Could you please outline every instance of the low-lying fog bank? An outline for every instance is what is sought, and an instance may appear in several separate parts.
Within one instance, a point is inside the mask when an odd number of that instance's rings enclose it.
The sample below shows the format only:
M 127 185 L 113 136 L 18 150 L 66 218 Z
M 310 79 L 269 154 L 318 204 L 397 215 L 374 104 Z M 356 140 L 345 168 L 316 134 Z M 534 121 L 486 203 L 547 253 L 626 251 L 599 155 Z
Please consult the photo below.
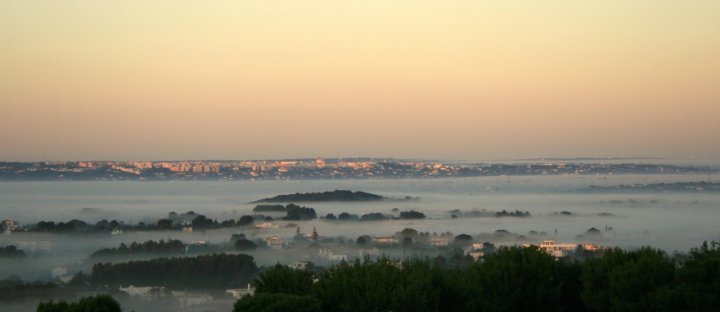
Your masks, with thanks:
M 476 243 L 519 244 L 552 240 L 559 243 L 577 244 L 591 241 L 599 245 L 635 248 L 646 245 L 672 252 L 684 252 L 708 240 L 720 240 L 720 196 L 716 193 L 577 193 L 572 190 L 593 185 L 697 181 L 707 177 L 670 175 L 666 176 L 605 176 L 499 177 L 421 180 L 254 181 L 230 182 L 38 182 L 0 183 L 0 219 L 18 220 L 20 227 L 43 221 L 65 222 L 76 218 L 93 225 L 100 220 L 117 220 L 127 225 L 142 222 L 154 225 L 171 212 L 182 213 L 192 211 L 219 222 L 230 219 L 238 221 L 242 216 L 262 214 L 273 218 L 268 226 L 256 227 L 265 220 L 254 220 L 254 224 L 184 232 L 176 228 L 172 230 L 135 230 L 130 228 L 112 236 L 110 232 L 80 233 L 48 233 L 19 231 L 0 236 L 0 247 L 14 246 L 26 254 L 24 259 L 0 259 L 0 281 L 14 274 L 27 282 L 38 280 L 45 282 L 55 281 L 58 277 L 82 271 L 88 274 L 96 262 L 122 262 L 148 259 L 160 256 L 196 256 L 192 249 L 175 254 L 131 253 L 105 258 L 89 258 L 98 250 L 145 242 L 178 240 L 187 245 L 209 245 L 205 252 L 245 253 L 252 256 L 259 267 L 304 260 L 326 265 L 370 254 L 384 254 L 393 257 L 430 257 L 449 253 L 446 249 L 417 244 L 405 246 L 400 241 L 389 247 L 357 244 L 359 237 L 390 237 L 407 228 L 434 236 L 456 237 L 461 234 L 470 235 Z M 282 220 L 285 212 L 253 212 L 253 200 L 284 194 L 325 191 L 336 189 L 361 190 L 392 198 L 420 198 L 405 201 L 343 202 L 306 202 L 301 205 L 315 209 L 318 218 L 313 220 Z M 385 220 L 367 221 L 341 221 L 322 218 L 329 214 L 338 216 L 343 213 L 360 216 L 371 213 Z M 241 234 L 256 245 L 256 249 L 239 250 L 230 240 L 233 234 Z M 313 247 L 294 243 L 298 229 L 305 238 L 317 231 L 317 243 Z M 198 311 L 228 311 L 233 301 L 218 300 Z M 416 211 L 425 215 L 425 219 L 399 219 L 402 211 Z M 144 303 L 128 299 L 123 305 L 127 309 L 141 311 Z M 274 236 L 285 242 L 280 249 L 262 245 Z M 2 304 L 3 311 L 26 310 L 28 306 Z M 592 237 L 583 236 L 592 228 L 598 229 L 601 235 Z

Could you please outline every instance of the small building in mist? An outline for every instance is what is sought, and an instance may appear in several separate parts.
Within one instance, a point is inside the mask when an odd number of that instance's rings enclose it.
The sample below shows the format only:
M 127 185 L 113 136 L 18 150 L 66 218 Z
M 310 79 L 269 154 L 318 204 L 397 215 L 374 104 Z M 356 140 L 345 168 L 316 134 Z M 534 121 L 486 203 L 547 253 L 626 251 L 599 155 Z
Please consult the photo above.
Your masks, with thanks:
M 296 261 L 289 265 L 288 266 L 293 269 L 302 270 L 308 270 L 314 268 L 314 263 L 310 261 Z
M 236 299 L 239 299 L 246 296 L 250 296 L 254 295 L 255 291 L 255 288 L 251 286 L 252 285 L 248 283 L 247 288 L 227 289 L 225 294 Z
M 395 245 L 399 244 L 399 239 L 393 236 L 376 236 L 373 238 L 373 242 L 377 245 L 384 246 L 388 246 Z
M 484 258 L 485 255 L 484 248 L 485 247 L 483 243 L 473 243 L 466 247 L 465 250 L 465 254 L 472 257 L 474 261 L 478 261 Z
M 449 241 L 448 238 L 442 237 L 434 237 L 430 239 L 430 245 L 436 247 L 440 248 L 442 247 L 446 247 L 449 245 Z
M 167 294 L 166 288 L 161 286 L 156 286 L 136 287 L 132 285 L 124 288 L 121 285 L 118 289 L 119 291 L 124 293 L 131 297 L 137 297 L 148 300 L 152 300 L 157 299 L 164 298 Z
M 178 303 L 181 308 L 205 304 L 213 301 L 214 298 L 211 295 L 203 293 L 192 293 L 185 291 L 171 291 L 172 296 Z
M 279 228 L 279 225 L 276 225 L 270 222 L 264 222 L 262 223 L 257 224 L 254 226 L 258 229 L 274 229 Z
M 376 257 L 381 255 L 381 253 L 379 249 L 377 248 L 373 248 L 369 249 L 362 249 L 358 251 L 358 256 L 361 257 L 369 256 L 370 257 Z
M 343 254 L 336 254 L 329 249 L 325 248 L 322 248 L 318 250 L 318 255 L 317 253 L 318 258 L 322 261 L 330 262 L 334 262 L 347 261 L 348 259 L 347 255 Z
M 285 245 L 285 242 L 283 238 L 277 235 L 272 235 L 274 236 L 266 237 L 265 242 L 269 248 L 279 250 L 279 249 L 283 249 Z
M 64 275 L 67 275 L 68 271 L 67 268 L 63 267 L 56 267 L 51 270 L 51 277 L 54 279 L 58 278 Z
M 0 226 L 5 234 L 9 234 L 18 230 L 19 228 L 19 223 L 16 221 L 9 219 L 4 219 L 0 225 Z

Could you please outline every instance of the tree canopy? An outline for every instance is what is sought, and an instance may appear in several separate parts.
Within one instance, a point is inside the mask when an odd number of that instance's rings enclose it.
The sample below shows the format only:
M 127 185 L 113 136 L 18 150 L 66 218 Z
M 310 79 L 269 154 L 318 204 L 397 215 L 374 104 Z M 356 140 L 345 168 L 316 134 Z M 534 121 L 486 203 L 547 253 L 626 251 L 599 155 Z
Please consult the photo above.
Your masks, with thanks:
M 292 299 L 317 300 L 324 311 L 709 311 L 716 310 L 720 303 L 720 244 L 713 242 L 693 249 L 684 263 L 677 263 L 663 251 L 646 247 L 635 250 L 609 249 L 601 256 L 593 257 L 583 262 L 557 261 L 548 253 L 535 247 L 502 247 L 479 262 L 465 259 L 460 252 L 459 259 L 448 261 L 442 258 L 402 261 L 386 258 L 357 260 L 352 263 L 343 262 L 325 271 L 317 273 L 296 270 L 278 265 L 267 271 L 256 280 L 258 294 L 263 296 L 274 295 L 296 296 Z M 254 301 L 242 298 L 242 307 Z
M 120 304 L 108 295 L 99 295 L 97 296 L 81 298 L 78 302 L 68 303 L 64 301 L 53 302 L 53 301 L 40 303 L 37 308 L 36 312 L 116 312 L 120 312 L 121 310 Z

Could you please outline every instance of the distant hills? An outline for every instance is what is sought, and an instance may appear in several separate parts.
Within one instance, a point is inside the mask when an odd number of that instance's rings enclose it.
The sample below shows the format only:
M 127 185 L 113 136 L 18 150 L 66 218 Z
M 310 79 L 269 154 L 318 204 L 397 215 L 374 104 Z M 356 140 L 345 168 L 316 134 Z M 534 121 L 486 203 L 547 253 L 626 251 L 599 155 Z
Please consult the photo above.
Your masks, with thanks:
M 379 201 L 387 199 L 383 196 L 360 191 L 340 190 L 336 190 L 332 191 L 307 193 L 300 193 L 281 195 L 269 198 L 264 198 L 251 203 L 278 203 L 301 202 L 318 202 L 341 201 Z

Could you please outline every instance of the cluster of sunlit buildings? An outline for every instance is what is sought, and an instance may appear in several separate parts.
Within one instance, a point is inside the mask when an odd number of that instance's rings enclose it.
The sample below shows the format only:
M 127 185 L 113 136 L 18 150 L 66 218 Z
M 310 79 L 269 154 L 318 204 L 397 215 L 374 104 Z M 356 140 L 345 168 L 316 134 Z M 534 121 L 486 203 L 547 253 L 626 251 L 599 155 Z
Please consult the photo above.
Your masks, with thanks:
M 288 172 L 293 169 L 309 169 L 332 168 L 340 168 L 358 170 L 363 169 L 367 170 L 376 166 L 376 162 L 370 161 L 345 161 L 341 160 L 328 162 L 321 158 L 317 158 L 314 160 L 286 160 L 268 161 L 264 160 L 258 161 L 156 161 L 158 162 L 146 161 L 116 162 L 112 161 L 81 161 L 77 163 L 80 168 L 92 169 L 104 167 L 109 167 L 117 171 L 139 174 L 144 170 L 156 168 L 166 169 L 175 173 L 220 173 L 221 171 L 238 172 L 246 172 L 257 175 L 260 173 L 269 171 Z

